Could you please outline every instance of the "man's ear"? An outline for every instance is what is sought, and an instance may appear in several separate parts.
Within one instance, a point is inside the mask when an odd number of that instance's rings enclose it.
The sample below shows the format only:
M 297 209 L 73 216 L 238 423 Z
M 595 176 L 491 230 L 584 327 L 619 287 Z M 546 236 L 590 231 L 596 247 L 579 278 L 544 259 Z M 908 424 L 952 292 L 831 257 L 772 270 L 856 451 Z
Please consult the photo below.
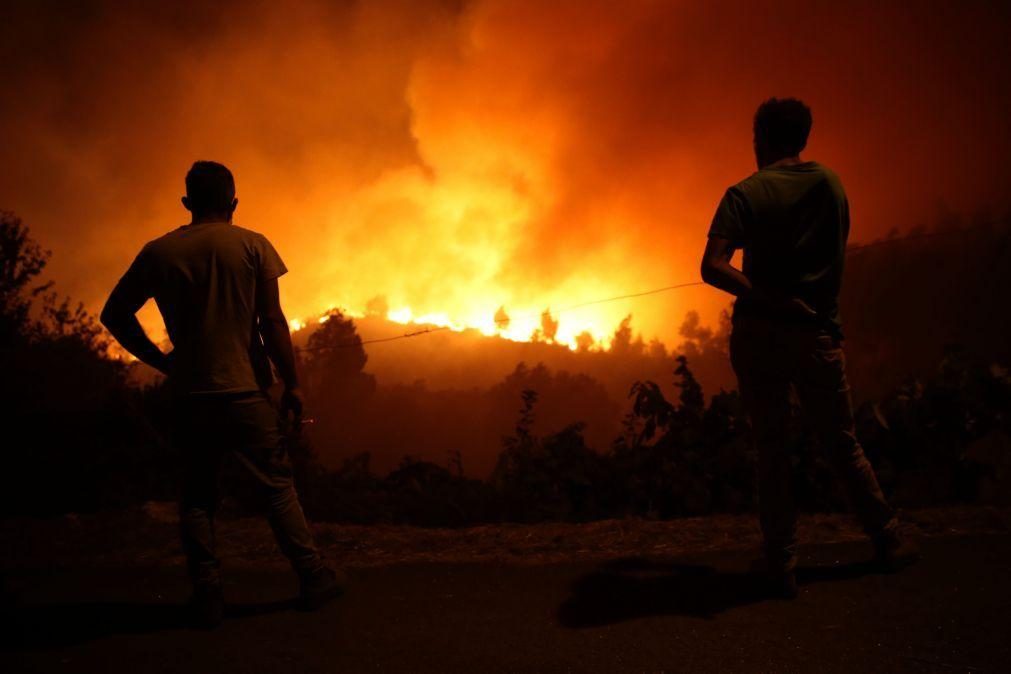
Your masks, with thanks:
M 181 201 L 183 205 L 186 209 L 187 210 L 192 212 L 192 208 L 191 207 L 190 202 L 187 196 L 182 196 Z
M 236 209 L 238 204 L 238 200 L 237 198 L 233 198 L 230 207 L 233 213 Z

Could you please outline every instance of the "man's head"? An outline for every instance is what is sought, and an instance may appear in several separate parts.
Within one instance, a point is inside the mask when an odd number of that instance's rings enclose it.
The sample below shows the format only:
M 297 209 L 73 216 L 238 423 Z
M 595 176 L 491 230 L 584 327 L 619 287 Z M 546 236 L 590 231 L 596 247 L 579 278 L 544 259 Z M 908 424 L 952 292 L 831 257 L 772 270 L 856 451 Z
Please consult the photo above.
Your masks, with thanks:
M 777 99 L 771 98 L 762 103 L 758 108 L 754 117 L 754 147 L 759 169 L 781 159 L 798 156 L 805 147 L 812 124 L 811 110 L 800 100 L 792 98 Z
M 230 220 L 238 202 L 235 196 L 235 186 L 232 174 L 224 165 L 210 161 L 197 161 L 192 165 L 185 178 L 186 196 L 182 198 L 183 205 L 193 214 L 194 220 L 208 220 L 215 219 Z

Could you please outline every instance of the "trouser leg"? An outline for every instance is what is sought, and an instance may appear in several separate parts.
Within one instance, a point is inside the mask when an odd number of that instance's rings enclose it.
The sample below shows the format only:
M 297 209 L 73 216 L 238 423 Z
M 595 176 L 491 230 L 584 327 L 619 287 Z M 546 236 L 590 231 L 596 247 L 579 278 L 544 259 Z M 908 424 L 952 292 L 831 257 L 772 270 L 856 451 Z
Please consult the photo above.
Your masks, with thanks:
M 750 410 L 753 437 L 758 457 L 758 490 L 760 521 L 765 543 L 765 553 L 770 565 L 786 569 L 793 567 L 796 563 L 797 515 L 792 480 L 793 476 L 791 451 L 788 444 L 790 409 L 788 386 L 783 388 L 764 387 L 745 396 L 751 402 L 746 404 Z
M 183 549 L 186 556 L 189 575 L 194 583 L 213 583 L 218 581 L 219 562 L 215 554 L 214 519 L 218 503 L 218 479 L 220 454 L 212 448 L 198 445 L 183 448 L 184 456 L 183 484 L 180 502 L 180 531 Z
M 320 568 L 322 563 L 304 516 L 295 488 L 292 472 L 279 426 L 279 419 L 275 409 L 265 395 L 256 395 L 233 402 L 237 429 L 235 452 L 239 462 L 255 481 L 267 509 L 268 518 L 279 547 L 299 574 L 310 573 Z
M 801 404 L 811 421 L 822 448 L 843 482 L 855 513 L 867 533 L 874 537 L 894 530 L 896 523 L 894 511 L 886 502 L 872 467 L 856 437 L 851 395 L 845 372 L 845 357 L 842 348 L 831 337 L 819 337 L 816 347 L 810 351 L 807 362 L 799 368 L 796 384 Z
M 788 442 L 791 412 L 790 397 L 791 387 L 781 368 L 776 366 L 774 345 L 763 339 L 761 334 L 736 331 L 731 343 L 732 363 L 738 378 L 740 393 L 751 424 L 751 437 L 758 453 L 758 493 L 760 522 L 763 534 L 766 559 L 771 567 L 785 570 L 792 569 L 796 565 L 797 518 L 792 481 L 792 469 L 790 448 Z

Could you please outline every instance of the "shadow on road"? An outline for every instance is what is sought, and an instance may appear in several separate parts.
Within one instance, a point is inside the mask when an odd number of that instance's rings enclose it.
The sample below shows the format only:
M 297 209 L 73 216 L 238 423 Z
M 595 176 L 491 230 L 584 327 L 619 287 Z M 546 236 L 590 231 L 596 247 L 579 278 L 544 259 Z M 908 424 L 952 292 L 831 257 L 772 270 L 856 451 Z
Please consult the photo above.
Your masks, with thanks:
M 82 602 L 78 603 L 47 603 L 24 605 L 12 604 L 4 607 L 4 623 L 9 626 L 0 640 L 0 648 L 7 651 L 39 650 L 73 645 L 117 635 L 140 634 L 187 629 L 186 608 L 181 604 L 113 602 Z M 229 605 L 226 614 L 228 618 L 245 618 L 294 609 L 294 599 L 283 601 Z
M 711 618 L 729 609 L 767 600 L 759 577 L 748 573 L 719 571 L 709 566 L 678 563 L 663 563 L 634 558 L 619 560 L 606 564 L 599 570 L 581 578 L 573 585 L 571 595 L 559 608 L 558 617 L 563 626 L 575 629 L 606 625 L 648 616 L 677 615 L 704 618 Z M 869 561 L 828 566 L 800 567 L 797 571 L 799 585 L 856 578 L 878 572 Z

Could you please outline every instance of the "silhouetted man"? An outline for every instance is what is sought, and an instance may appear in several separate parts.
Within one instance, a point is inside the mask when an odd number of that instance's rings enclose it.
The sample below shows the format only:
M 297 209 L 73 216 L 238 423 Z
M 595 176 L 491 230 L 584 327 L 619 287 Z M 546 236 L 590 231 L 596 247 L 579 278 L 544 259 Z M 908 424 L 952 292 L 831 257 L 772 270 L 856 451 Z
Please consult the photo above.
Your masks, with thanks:
M 894 570 L 916 559 L 915 544 L 899 538 L 895 516 L 884 498 L 873 471 L 856 438 L 850 392 L 846 377 L 838 303 L 849 224 L 848 202 L 838 177 L 823 165 L 800 159 L 812 124 L 811 111 L 798 99 L 772 99 L 759 106 L 754 118 L 754 148 L 759 171 L 727 190 L 713 219 L 702 263 L 703 280 L 736 296 L 730 347 L 732 362 L 758 451 L 760 517 L 765 543 L 764 569 L 774 592 L 785 597 L 796 596 L 796 515 L 791 486 L 791 462 L 787 439 L 793 389 L 824 450 L 845 483 L 852 505 L 875 547 L 877 560 Z M 743 270 L 731 266 L 734 250 L 743 248 Z
M 280 426 L 282 415 L 300 419 L 302 404 L 289 329 L 279 301 L 278 279 L 287 269 L 265 236 L 231 224 L 237 201 L 232 173 L 222 164 L 198 160 L 187 173 L 184 205 L 192 214 L 192 222 L 146 244 L 114 289 L 101 315 L 101 321 L 132 355 L 165 374 L 174 396 L 176 437 L 184 462 L 184 484 L 180 503 L 181 535 L 194 590 L 192 604 L 193 618 L 200 626 L 215 627 L 223 618 L 223 600 L 214 545 L 213 521 L 218 499 L 217 486 L 220 461 L 229 452 L 254 480 L 269 510 L 269 519 L 279 546 L 300 577 L 302 604 L 311 609 L 340 594 L 341 585 L 335 572 L 323 565 L 308 528 L 295 491 Z M 150 340 L 134 314 L 153 296 L 162 315 L 174 350 L 165 354 Z M 280 414 L 264 391 L 272 379 L 268 355 L 284 383 Z

